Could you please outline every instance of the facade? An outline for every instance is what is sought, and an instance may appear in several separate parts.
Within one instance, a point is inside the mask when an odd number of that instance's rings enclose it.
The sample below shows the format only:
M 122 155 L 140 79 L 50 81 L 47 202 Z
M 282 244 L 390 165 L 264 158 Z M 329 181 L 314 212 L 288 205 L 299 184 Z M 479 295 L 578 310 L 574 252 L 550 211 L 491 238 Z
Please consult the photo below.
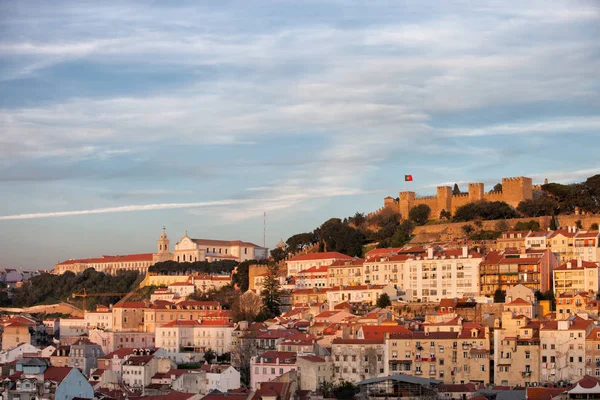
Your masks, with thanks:
M 413 207 L 424 204 L 430 207 L 431 211 L 430 219 L 439 219 L 441 211 L 449 211 L 453 215 L 458 207 L 465 205 L 472 202 L 485 200 L 490 201 L 503 201 L 516 208 L 521 201 L 533 198 L 533 188 L 532 179 L 527 177 L 515 177 L 511 178 L 502 178 L 502 192 L 485 192 L 483 183 L 468 183 L 468 193 L 463 193 L 455 195 L 452 194 L 452 188 L 448 186 L 438 186 L 435 196 L 417 197 L 415 192 L 406 191 L 400 192 L 398 201 L 391 197 L 384 198 L 384 208 L 390 207 L 396 210 L 401 214 L 402 218 L 407 219 L 410 211 Z
M 299 272 L 307 269 L 313 267 L 329 266 L 336 261 L 340 260 L 351 261 L 352 257 L 336 252 L 323 252 L 319 253 L 313 253 L 298 255 L 286 261 L 287 271 L 288 276 L 297 276 Z
M 351 260 L 339 260 L 335 261 L 327 267 L 328 269 L 328 286 L 332 287 L 335 286 L 360 285 L 364 282 L 363 275 L 364 260 L 360 259 L 353 259 Z
M 504 311 L 510 312 L 514 315 L 521 315 L 525 316 L 530 319 L 534 317 L 535 315 L 534 309 L 534 305 L 529 301 L 519 298 L 515 298 L 517 299 L 511 301 L 504 304 Z
M 317 391 L 323 384 L 333 382 L 334 378 L 334 367 L 330 357 L 323 357 L 311 355 L 302 355 L 297 357 L 296 363 L 298 368 L 300 389 L 301 390 Z
M 589 232 L 578 232 L 575 236 L 573 244 L 573 250 L 574 258 L 590 262 L 600 262 L 600 232 L 596 231 Z
M 299 272 L 296 278 L 295 284 L 296 288 L 308 288 L 317 287 L 321 288 L 329 286 L 328 281 L 328 266 L 323 266 L 317 267 L 315 266 Z
M 407 298 L 412 301 L 437 302 L 444 298 L 453 298 L 472 297 L 479 294 L 479 267 L 483 260 L 483 256 L 478 253 L 469 251 L 466 246 L 458 249 L 434 251 L 431 246 L 426 254 L 409 258 L 403 265 L 403 272 L 404 280 L 398 284 L 398 287 L 405 291 Z
M 99 329 L 90 330 L 89 339 L 91 342 L 99 344 L 102 348 L 103 353 L 107 354 L 119 349 L 126 348 L 140 348 L 155 347 L 155 334 L 152 332 L 123 331 L 119 332 L 101 330 Z
M 32 335 L 30 332 L 30 326 L 27 325 L 21 322 L 16 321 L 9 324 L 5 325 L 2 336 L 2 349 L 4 350 L 15 347 L 22 343 L 27 343 L 31 344 L 32 340 Z
M 342 286 L 330 288 L 327 292 L 327 300 L 330 310 L 334 310 L 335 306 L 341 303 L 347 302 L 350 303 L 363 303 L 371 305 L 375 305 L 379 297 L 384 293 L 388 294 L 391 298 L 396 296 L 396 289 L 390 285 L 356 285 L 354 286 Z
M 405 285 L 404 264 L 410 257 L 409 255 L 402 254 L 404 255 L 378 256 L 371 256 L 364 264 L 363 274 L 364 282 L 374 284 L 392 284 L 398 287 L 403 287 Z
M 78 274 L 89 268 L 92 268 L 100 272 L 104 272 L 108 274 L 115 275 L 121 270 L 130 271 L 136 271 L 141 274 L 146 274 L 149 267 L 154 264 L 153 258 L 153 254 L 149 253 L 145 254 L 136 254 L 120 256 L 103 256 L 98 258 L 80 259 L 72 259 L 64 261 L 55 265 L 54 274 L 62 274 L 68 271 Z
M 496 248 L 493 250 L 500 251 L 511 249 L 515 249 L 521 251 L 525 249 L 525 240 L 530 232 L 528 231 L 508 231 L 503 233 L 496 241 Z
M 544 292 L 551 289 L 552 270 L 556 267 L 556 258 L 549 250 L 545 249 L 534 250 L 532 249 L 525 252 L 521 252 L 509 250 L 489 252 L 481 264 L 479 270 L 479 275 L 481 291 L 480 295 L 489 296 L 493 296 L 496 290 L 508 291 L 519 284 L 536 291 Z
M 588 292 L 595 295 L 600 291 L 600 282 L 598 268 L 598 263 L 579 260 L 571 260 L 563 263 L 554 269 L 554 289 L 553 287 L 556 296 L 569 292 L 575 293 L 584 292 Z
M 550 234 L 547 238 L 547 247 L 550 248 L 553 253 L 557 258 L 558 262 L 562 263 L 574 258 L 574 241 L 577 231 L 576 227 L 567 227 L 567 229 L 561 229 L 550 232 Z
M 585 374 L 586 369 L 585 358 L 585 353 L 586 339 L 594 327 L 595 322 L 577 317 L 572 317 L 565 320 L 554 320 L 546 322 L 541 328 L 539 332 L 541 348 L 541 362 L 540 366 L 541 374 L 540 378 L 542 382 L 555 382 L 563 380 L 574 381 L 582 378 Z
M 157 326 L 161 326 L 173 321 L 180 320 L 186 320 L 191 321 L 204 319 L 215 313 L 222 311 L 220 303 L 213 301 L 206 301 L 184 300 L 176 303 L 164 303 L 152 305 L 144 309 L 143 324 L 143 331 L 154 333 Z
M 73 344 L 70 349 L 69 356 L 67 360 L 67 366 L 80 369 L 85 376 L 89 376 L 91 370 L 98 368 L 97 362 L 98 358 L 103 355 L 101 346 L 83 338 Z
M 385 369 L 385 343 L 384 338 L 376 339 L 343 339 L 339 338 L 332 341 L 331 352 L 334 365 L 334 379 L 340 381 L 347 380 L 353 382 L 358 382 L 366 379 L 386 376 Z
M 231 241 L 202 239 L 193 239 L 185 235 L 175 246 L 173 260 L 179 262 L 186 262 L 232 260 L 240 262 L 251 260 L 262 260 L 268 257 L 268 249 L 249 242 L 245 242 L 238 240 Z
M 272 381 L 289 372 L 297 370 L 296 360 L 297 354 L 292 352 L 268 351 L 259 356 L 252 357 L 250 363 L 250 371 L 251 375 L 250 388 L 256 390 L 261 383 Z
M 556 298 L 556 319 L 560 320 L 568 318 L 577 314 L 586 312 L 589 301 L 587 292 L 575 293 L 569 292 L 559 294 Z
M 91 312 L 87 311 L 86 310 L 84 314 L 85 326 L 88 329 L 96 329 L 113 330 L 113 324 L 112 311 L 108 307 L 102 306 L 98 306 L 96 310 Z

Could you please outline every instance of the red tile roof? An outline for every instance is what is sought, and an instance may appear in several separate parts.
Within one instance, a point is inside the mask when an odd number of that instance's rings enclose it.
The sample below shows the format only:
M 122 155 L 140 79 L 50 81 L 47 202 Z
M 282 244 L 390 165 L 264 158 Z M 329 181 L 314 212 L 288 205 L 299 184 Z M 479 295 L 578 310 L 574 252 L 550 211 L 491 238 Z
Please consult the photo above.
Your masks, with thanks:
M 153 261 L 153 253 L 146 253 L 144 254 L 118 255 L 116 256 L 103 256 L 98 258 L 78 259 L 73 259 L 64 261 L 56 265 L 84 264 L 101 263 L 108 263 L 146 261 Z
M 147 308 L 146 304 L 143 302 L 122 302 L 124 303 L 120 303 L 113 306 L 113 308 Z
M 74 368 L 68 367 L 48 367 L 44 372 L 44 380 L 47 380 L 55 382 L 62 382 L 65 378 L 71 371 Z
M 379 339 L 345 339 L 337 338 L 332 341 L 332 344 L 349 345 L 379 344 L 383 344 L 384 343 L 384 339 L 383 337 Z
M 246 242 L 238 240 L 229 241 L 225 240 L 200 239 L 190 239 L 195 243 L 199 245 L 214 246 L 220 246 L 224 247 L 229 246 L 245 246 L 261 248 L 262 247 L 250 242 Z M 221 257 L 221 255 L 218 256 Z
M 571 260 L 567 262 L 565 262 L 554 269 L 555 270 L 566 270 L 570 269 L 587 268 L 598 268 L 598 264 L 594 262 L 585 261 L 581 261 L 581 267 L 578 266 L 578 260 L 574 259 Z M 568 268 L 566 264 L 571 263 L 571 268 Z
M 322 252 L 318 253 L 312 253 L 300 255 L 294 257 L 287 261 L 293 262 L 296 261 L 303 261 L 316 260 L 331 259 L 350 260 L 353 258 L 347 255 L 337 252 Z
M 160 326 L 160 328 L 184 327 L 197 327 L 201 326 L 201 325 L 200 321 L 196 320 L 175 320 Z

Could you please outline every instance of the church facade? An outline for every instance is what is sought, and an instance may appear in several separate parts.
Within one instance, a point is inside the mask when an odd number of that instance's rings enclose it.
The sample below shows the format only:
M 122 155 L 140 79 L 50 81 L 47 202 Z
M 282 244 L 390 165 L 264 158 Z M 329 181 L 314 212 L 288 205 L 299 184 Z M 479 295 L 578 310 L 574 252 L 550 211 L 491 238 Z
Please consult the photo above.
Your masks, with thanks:
M 75 273 L 80 273 L 89 268 L 93 268 L 97 271 L 115 275 L 120 270 L 135 271 L 143 275 L 147 273 L 150 266 L 158 262 L 170 261 L 183 262 L 212 261 L 230 260 L 240 262 L 253 259 L 262 260 L 268 258 L 268 249 L 249 242 L 238 240 L 230 241 L 206 239 L 192 239 L 186 234 L 174 247 L 174 251 L 170 253 L 170 242 L 164 228 L 157 242 L 157 253 L 133 254 L 129 255 L 103 256 L 98 258 L 80 259 L 72 259 L 64 261 L 55 265 L 54 274 L 62 274 L 68 271 Z

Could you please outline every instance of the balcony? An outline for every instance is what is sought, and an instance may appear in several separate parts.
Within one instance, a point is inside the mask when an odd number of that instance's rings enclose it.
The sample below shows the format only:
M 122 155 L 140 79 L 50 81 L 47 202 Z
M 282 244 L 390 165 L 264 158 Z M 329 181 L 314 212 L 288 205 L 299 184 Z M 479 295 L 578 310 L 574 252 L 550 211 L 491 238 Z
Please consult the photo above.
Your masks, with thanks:
M 421 375 L 424 373 L 422 371 L 418 370 L 416 372 L 415 370 L 415 375 Z
M 531 371 L 523 371 L 522 373 L 522 377 L 530 377 L 531 375 Z

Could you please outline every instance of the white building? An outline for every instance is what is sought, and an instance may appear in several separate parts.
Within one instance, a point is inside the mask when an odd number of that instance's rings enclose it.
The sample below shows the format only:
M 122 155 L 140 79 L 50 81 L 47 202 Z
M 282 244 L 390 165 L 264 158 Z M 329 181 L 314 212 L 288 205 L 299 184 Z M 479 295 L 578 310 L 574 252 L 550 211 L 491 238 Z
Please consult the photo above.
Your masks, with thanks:
M 165 349 L 169 358 L 179 363 L 184 362 L 200 361 L 204 359 L 204 352 L 209 349 L 213 350 L 218 355 L 231 351 L 231 343 L 232 333 L 235 327 L 232 323 L 220 321 L 176 320 L 162 326 L 156 328 L 155 334 L 156 340 L 156 346 Z
M 399 285 L 405 292 L 409 300 L 414 301 L 420 300 L 424 302 L 438 302 L 444 298 L 458 298 L 475 296 L 479 294 L 479 267 L 484 257 L 476 252 L 469 252 L 468 248 L 444 250 L 436 251 L 430 247 L 425 255 L 412 257 L 402 264 L 404 269 L 404 281 Z
M 599 244 L 600 240 L 600 233 L 597 231 L 592 231 L 588 232 L 578 232 L 575 236 L 573 250 L 575 258 L 590 262 L 600 262 L 600 248 Z
M 568 292 L 577 293 L 584 292 L 588 292 L 592 294 L 597 294 L 600 289 L 600 284 L 598 264 L 594 262 L 584 261 L 580 259 L 568 261 L 555 268 L 553 272 L 553 278 L 554 292 L 556 296 Z
M 297 370 L 296 361 L 297 354 L 294 352 L 268 351 L 259 356 L 251 357 L 250 368 L 251 378 L 250 387 L 252 390 L 256 390 L 261 382 L 269 382 L 293 370 Z
M 573 382 L 582 378 L 586 372 L 585 353 L 586 339 L 588 335 L 594 327 L 594 321 L 584 319 L 577 317 L 572 317 L 565 320 L 554 320 L 546 322 L 539 331 L 541 351 L 541 363 L 540 367 L 541 375 L 542 382 L 554 382 L 565 380 Z
M 84 318 L 85 322 L 85 326 L 89 329 L 113 330 L 113 324 L 112 311 L 108 307 L 102 306 L 98 306 L 96 311 L 86 311 Z
M 206 377 L 208 385 L 208 391 L 214 390 L 218 390 L 224 393 L 228 392 L 228 391 L 240 388 L 240 372 L 230 365 L 206 365 L 201 368 L 206 371 Z
M 39 352 L 39 349 L 29 343 L 22 343 L 15 346 L 0 351 L 0 364 L 6 364 L 19 359 L 23 358 L 23 354 L 27 353 L 30 354 L 35 354 Z
M 245 242 L 238 240 L 231 241 L 203 239 L 193 239 L 185 235 L 175 246 L 173 257 L 176 262 L 184 262 L 207 261 L 232 260 L 242 262 L 248 260 L 262 260 L 268 258 L 268 249 L 249 242 Z
M 297 276 L 295 286 L 297 288 L 309 288 L 316 287 L 323 288 L 328 286 L 328 266 L 314 266 L 307 269 L 300 271 Z
M 61 339 L 69 337 L 78 337 L 84 334 L 88 334 L 89 330 L 86 320 L 83 318 L 61 318 L 59 323 L 60 327 L 60 335 Z
M 367 303 L 373 305 L 375 305 L 380 296 L 385 292 L 391 298 L 396 296 L 397 290 L 391 285 L 355 285 L 353 286 L 340 286 L 331 288 L 327 292 L 327 301 L 330 310 L 334 310 L 335 306 L 343 302 L 354 303 Z
M 287 270 L 288 276 L 297 276 L 299 272 L 314 266 L 318 267 L 331 265 L 334 262 L 338 260 L 352 260 L 352 257 L 336 252 L 323 252 L 319 253 L 313 253 L 298 255 L 286 261 Z
M 189 282 L 177 282 L 170 284 L 168 287 L 169 291 L 176 294 L 177 296 L 181 298 L 185 298 L 195 292 L 195 286 L 193 283 Z

